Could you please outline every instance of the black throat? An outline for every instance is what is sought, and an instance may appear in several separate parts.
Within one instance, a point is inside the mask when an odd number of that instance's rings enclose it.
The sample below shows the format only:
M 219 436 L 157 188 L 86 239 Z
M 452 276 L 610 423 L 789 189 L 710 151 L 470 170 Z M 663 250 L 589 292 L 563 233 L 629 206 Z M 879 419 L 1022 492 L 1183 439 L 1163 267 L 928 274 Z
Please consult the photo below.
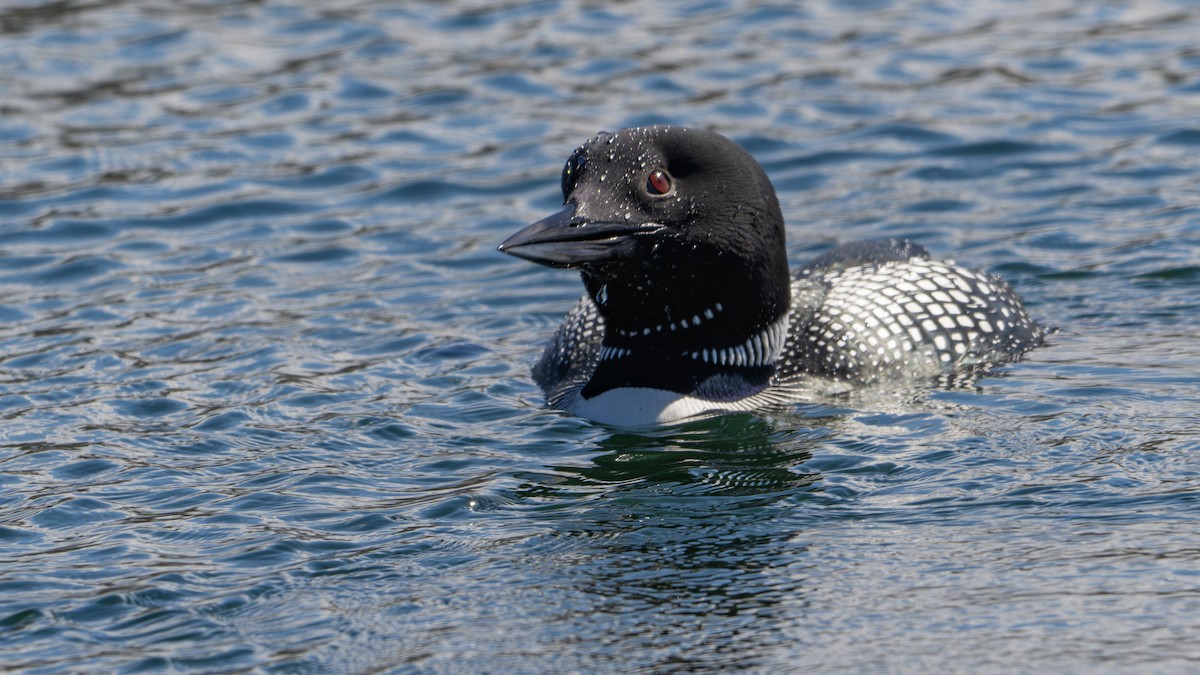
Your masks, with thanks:
M 584 272 L 584 284 L 606 322 L 598 366 L 581 393 L 587 398 L 621 387 L 648 387 L 719 401 L 740 399 L 766 388 L 775 369 L 773 357 L 782 345 L 790 296 L 790 283 L 766 278 L 724 259 L 698 265 L 693 257 L 685 269 L 665 269 L 651 261 L 602 277 Z

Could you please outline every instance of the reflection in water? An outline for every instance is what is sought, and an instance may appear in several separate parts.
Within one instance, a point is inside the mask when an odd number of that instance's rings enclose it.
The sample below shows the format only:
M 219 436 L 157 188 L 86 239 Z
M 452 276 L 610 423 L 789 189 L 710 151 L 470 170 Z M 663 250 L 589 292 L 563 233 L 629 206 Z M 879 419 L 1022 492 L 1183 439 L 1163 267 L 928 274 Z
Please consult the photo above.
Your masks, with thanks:
M 569 470 L 592 482 L 625 483 L 641 480 L 662 484 L 672 484 L 672 490 L 687 495 L 692 488 L 703 493 L 747 495 L 783 493 L 810 485 L 817 479 L 815 474 L 797 473 L 795 468 L 811 456 L 809 449 L 825 435 L 822 428 L 795 428 L 780 432 L 766 419 L 750 415 L 727 415 L 694 421 L 655 433 L 616 433 L 598 442 L 598 449 L 605 453 L 593 459 L 594 467 Z
M 521 486 L 524 497 L 554 501 L 571 492 L 579 504 L 568 511 L 544 511 L 549 531 L 522 543 L 522 563 L 570 588 L 549 604 L 554 610 L 539 620 L 571 628 L 547 648 L 569 651 L 593 661 L 619 663 L 625 649 L 643 653 L 644 668 L 757 667 L 783 638 L 780 632 L 793 605 L 803 604 L 804 590 L 795 583 L 796 575 L 778 571 L 802 564 L 806 548 L 790 542 L 798 535 L 793 527 L 780 527 L 779 515 L 801 507 L 820 476 L 801 467 L 829 431 L 817 425 L 779 430 L 772 421 L 751 415 L 729 415 L 639 434 L 620 432 L 601 438 L 596 446 L 603 452 L 584 467 L 553 467 L 554 485 Z M 618 653 L 577 654 L 599 644 L 622 645 Z

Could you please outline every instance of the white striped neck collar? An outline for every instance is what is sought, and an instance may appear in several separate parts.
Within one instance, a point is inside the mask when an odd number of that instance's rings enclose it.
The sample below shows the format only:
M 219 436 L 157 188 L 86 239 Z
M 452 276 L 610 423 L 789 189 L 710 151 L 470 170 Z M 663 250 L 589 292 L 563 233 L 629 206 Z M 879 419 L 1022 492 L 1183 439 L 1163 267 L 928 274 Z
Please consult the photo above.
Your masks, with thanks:
M 783 350 L 789 326 L 788 314 L 783 315 L 760 331 L 739 342 L 702 348 L 692 347 L 680 350 L 678 356 L 698 362 L 712 365 L 738 367 L 754 367 L 771 366 L 777 361 Z M 624 340 L 623 346 L 602 345 L 599 354 L 601 362 L 613 362 L 628 358 L 642 351 L 637 344 L 637 338 L 653 336 L 665 332 L 691 330 L 725 309 L 719 303 L 689 319 L 665 324 L 659 324 L 639 330 L 615 330 Z M 660 346 L 654 348 L 656 352 L 669 351 Z

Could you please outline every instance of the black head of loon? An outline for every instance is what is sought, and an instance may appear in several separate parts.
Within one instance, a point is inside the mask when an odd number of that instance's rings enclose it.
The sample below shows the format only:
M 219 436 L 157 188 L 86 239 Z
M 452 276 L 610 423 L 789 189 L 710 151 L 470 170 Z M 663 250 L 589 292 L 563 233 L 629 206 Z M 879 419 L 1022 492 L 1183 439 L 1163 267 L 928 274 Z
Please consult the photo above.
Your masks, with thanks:
M 718 134 L 692 129 L 658 126 L 603 133 L 574 150 L 561 175 L 565 209 L 513 235 L 499 247 L 504 252 L 545 265 L 580 269 L 586 287 L 608 329 L 603 344 L 615 350 L 658 352 L 663 347 L 673 356 L 689 350 L 736 345 L 761 332 L 785 315 L 791 298 L 783 218 L 773 187 L 760 165 L 738 145 Z
M 562 171 L 563 210 L 512 235 L 500 247 L 500 251 L 551 267 L 579 269 L 588 293 L 568 315 L 533 370 L 551 405 L 599 421 L 624 425 L 659 423 L 714 410 L 743 410 L 803 399 L 804 384 L 817 378 L 854 386 L 906 378 L 955 375 L 1011 361 L 1041 342 L 1045 332 L 1026 313 L 1017 295 L 1000 279 L 946 262 L 932 262 L 923 247 L 899 239 L 846 243 L 810 261 L 791 278 L 787 262 L 784 221 L 773 186 L 759 163 L 738 145 L 714 132 L 654 125 L 598 135 L 575 150 Z

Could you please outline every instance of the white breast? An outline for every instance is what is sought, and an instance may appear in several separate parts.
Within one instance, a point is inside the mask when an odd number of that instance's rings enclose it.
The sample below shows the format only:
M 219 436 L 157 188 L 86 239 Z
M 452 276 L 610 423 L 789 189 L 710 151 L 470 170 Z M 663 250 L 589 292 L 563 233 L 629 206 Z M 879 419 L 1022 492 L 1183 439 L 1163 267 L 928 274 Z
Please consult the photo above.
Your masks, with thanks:
M 649 388 L 636 387 L 612 389 L 592 398 L 578 397 L 569 408 L 571 413 L 605 424 L 626 427 L 651 426 L 675 421 L 709 412 L 720 411 L 742 411 L 755 409 L 755 404 L 750 401 L 719 402 L 706 400 L 679 393 Z

